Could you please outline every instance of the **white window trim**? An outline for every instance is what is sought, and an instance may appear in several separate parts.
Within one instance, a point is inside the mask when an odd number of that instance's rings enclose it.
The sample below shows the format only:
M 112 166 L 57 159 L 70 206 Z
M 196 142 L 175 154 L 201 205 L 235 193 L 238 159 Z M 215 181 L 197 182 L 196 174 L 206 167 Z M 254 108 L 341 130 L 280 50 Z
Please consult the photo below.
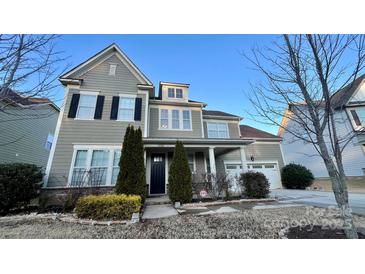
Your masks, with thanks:
M 135 122 L 134 117 L 132 118 L 134 119 L 129 120 L 119 119 L 119 114 L 120 106 L 122 99 L 123 98 L 132 99 L 136 99 L 137 97 L 137 95 L 135 94 L 126 94 L 120 93 L 119 96 L 118 112 L 118 116 L 116 121 L 123 122 Z M 135 111 L 135 105 L 134 107 L 134 113 Z
M 357 112 L 357 108 L 347 108 L 347 113 L 350 120 L 352 126 L 355 131 L 358 131 L 364 128 L 364 126 L 357 126 L 352 115 L 351 110 L 353 110 L 357 113 L 358 117 L 359 115 Z M 360 121 L 361 123 L 361 120 Z
M 97 96 L 99 95 L 99 91 L 83 90 L 81 90 L 79 91 L 80 97 L 81 100 L 81 96 L 85 95 L 88 96 L 96 96 L 95 104 L 94 109 L 94 113 L 95 115 L 95 111 L 97 102 Z M 84 120 L 86 121 L 91 120 L 89 121 L 95 120 L 93 114 L 92 118 L 82 118 L 78 117 L 79 113 L 80 105 L 80 101 L 77 107 L 77 110 L 76 115 L 74 119 L 75 120 Z
M 212 121 L 208 121 L 206 122 L 207 130 L 207 138 L 212 139 L 229 139 L 230 137 L 229 131 L 228 122 L 224 122 Z M 225 124 L 227 132 L 227 137 L 225 138 L 218 137 L 214 138 L 209 136 L 209 130 L 208 125 L 210 124 Z
M 54 135 L 53 134 L 49 132 L 47 136 L 46 141 L 44 145 L 44 148 L 48 151 L 50 151 L 51 150 L 54 143 Z M 48 141 L 48 140 L 51 135 L 52 137 L 51 148 L 48 150 L 47 146 L 46 148 Z
M 109 68 L 108 75 L 111 76 L 116 76 L 116 72 L 118 65 L 117 63 L 109 63 Z M 111 69 L 113 65 L 114 69 L 114 73 L 111 73 Z
M 159 122 L 158 128 L 159 130 L 170 131 L 193 131 L 192 124 L 192 113 L 191 109 L 187 108 L 173 107 L 161 107 L 159 108 L 158 109 L 158 124 Z M 177 129 L 173 129 L 172 126 L 172 110 L 178 110 L 179 112 L 179 128 Z M 161 125 L 161 111 L 162 109 L 166 109 L 168 112 L 168 127 L 166 128 L 162 128 Z M 188 129 L 184 129 L 183 126 L 183 111 L 189 111 L 190 121 L 190 128 Z
M 73 154 L 69 171 L 68 179 L 67 183 L 67 187 L 78 187 L 76 186 L 71 186 L 73 171 L 76 158 L 77 151 L 80 150 L 87 150 L 86 165 L 85 169 L 90 171 L 91 166 L 92 156 L 92 152 L 95 150 L 109 150 L 108 166 L 107 169 L 106 184 L 101 186 L 101 187 L 110 186 L 114 186 L 111 182 L 112 176 L 114 151 L 116 150 L 120 150 L 123 148 L 120 146 L 113 146 L 93 145 L 74 145 L 73 150 Z M 86 187 L 93 187 L 91 186 L 83 186 Z

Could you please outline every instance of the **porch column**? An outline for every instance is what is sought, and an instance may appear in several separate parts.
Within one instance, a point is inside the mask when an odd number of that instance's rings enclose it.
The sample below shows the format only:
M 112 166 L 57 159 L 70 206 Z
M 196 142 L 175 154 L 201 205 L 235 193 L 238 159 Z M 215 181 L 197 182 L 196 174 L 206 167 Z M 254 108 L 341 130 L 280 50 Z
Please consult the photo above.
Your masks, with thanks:
M 144 150 L 144 163 L 146 169 L 147 163 L 146 150 Z
M 214 147 L 209 147 L 209 156 L 210 170 L 212 174 L 216 174 L 216 167 L 215 160 L 214 151 Z
M 242 171 L 245 172 L 247 172 L 248 168 L 247 167 L 246 155 L 245 153 L 244 146 L 241 146 L 240 149 L 240 158 L 242 167 Z

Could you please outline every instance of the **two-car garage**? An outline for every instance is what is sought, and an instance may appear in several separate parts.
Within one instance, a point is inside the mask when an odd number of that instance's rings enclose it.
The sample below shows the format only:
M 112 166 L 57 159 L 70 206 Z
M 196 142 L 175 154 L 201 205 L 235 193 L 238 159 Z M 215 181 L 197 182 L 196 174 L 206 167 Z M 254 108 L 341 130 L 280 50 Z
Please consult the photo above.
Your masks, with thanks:
M 247 167 L 249 171 L 251 171 L 260 172 L 264 174 L 268 180 L 270 184 L 270 189 L 274 189 L 281 188 L 281 182 L 280 171 L 278 167 L 278 163 L 274 162 L 254 162 L 256 163 L 251 163 L 247 164 Z M 242 171 L 242 166 L 240 163 L 236 162 L 225 162 L 225 169 L 228 174 L 232 179 L 234 181 L 236 181 L 236 176 L 238 176 Z M 232 187 L 235 188 L 235 186 Z

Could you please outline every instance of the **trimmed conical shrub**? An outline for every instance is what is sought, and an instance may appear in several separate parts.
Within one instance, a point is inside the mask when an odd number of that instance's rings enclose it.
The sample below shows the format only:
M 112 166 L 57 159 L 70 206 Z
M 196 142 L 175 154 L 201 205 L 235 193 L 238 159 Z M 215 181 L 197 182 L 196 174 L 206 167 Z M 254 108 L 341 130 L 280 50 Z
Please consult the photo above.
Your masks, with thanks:
M 127 194 L 140 195 L 143 202 L 146 195 L 146 185 L 144 159 L 144 152 L 142 136 L 142 132 L 140 128 L 135 130 L 133 126 L 128 126 L 124 138 L 122 152 L 119 164 L 120 170 L 116 186 L 116 193 L 121 194 Z
M 192 198 L 192 179 L 191 172 L 189 167 L 187 155 L 184 147 L 182 142 L 177 141 L 175 147 L 173 159 L 171 165 L 170 164 L 168 183 L 169 181 L 169 196 L 171 201 L 184 203 L 191 202 Z

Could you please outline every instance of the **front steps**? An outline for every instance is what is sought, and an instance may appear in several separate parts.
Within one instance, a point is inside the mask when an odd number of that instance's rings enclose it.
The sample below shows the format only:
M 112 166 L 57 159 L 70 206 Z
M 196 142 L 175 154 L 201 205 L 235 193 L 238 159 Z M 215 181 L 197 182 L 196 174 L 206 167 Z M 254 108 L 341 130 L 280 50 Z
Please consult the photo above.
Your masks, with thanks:
M 167 195 L 162 195 L 164 196 L 156 196 L 148 197 L 145 202 L 145 204 L 146 206 L 151 205 L 157 205 L 170 204 L 172 203 Z

